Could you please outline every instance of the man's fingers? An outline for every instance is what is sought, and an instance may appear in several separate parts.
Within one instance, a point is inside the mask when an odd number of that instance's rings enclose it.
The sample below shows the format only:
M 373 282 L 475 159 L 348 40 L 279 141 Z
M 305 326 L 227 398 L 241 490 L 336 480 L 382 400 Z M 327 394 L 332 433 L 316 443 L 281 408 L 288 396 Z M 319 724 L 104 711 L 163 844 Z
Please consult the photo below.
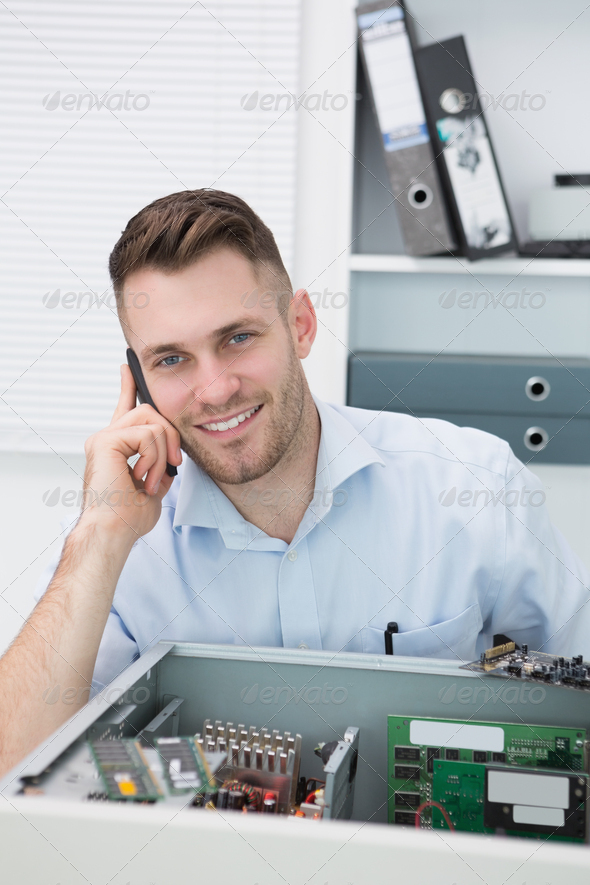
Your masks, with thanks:
M 118 403 L 110 423 L 113 424 L 136 407 L 136 387 L 129 365 L 121 364 L 121 391 Z
M 140 457 L 134 466 L 133 471 L 134 479 L 139 480 L 145 476 L 144 485 L 149 494 L 155 494 L 166 471 L 167 449 L 165 434 L 159 424 L 143 427 L 144 434 L 139 449 Z
M 169 491 L 175 477 L 171 477 L 165 472 L 164 472 L 158 489 L 157 496 L 161 501 L 168 492 Z
M 152 407 L 146 404 L 142 404 L 130 412 L 123 413 L 116 423 L 111 424 L 111 429 L 116 429 L 136 426 L 153 425 L 158 424 L 161 428 L 161 434 L 166 443 L 168 452 L 167 459 L 171 464 L 178 466 L 182 461 L 180 450 L 180 436 L 175 427 L 163 416 Z
M 165 436 L 160 425 L 135 425 L 129 427 L 116 429 L 108 428 L 90 438 L 86 446 L 87 460 L 94 458 L 100 449 L 108 456 L 108 464 L 114 465 L 114 469 L 126 472 L 128 458 L 140 453 L 140 459 L 135 463 L 132 474 L 139 478 L 147 473 L 159 459 L 161 463 L 161 472 L 165 472 L 166 462 L 166 445 Z M 141 460 L 143 471 L 139 472 Z
M 136 407 L 136 386 L 129 365 L 123 364 L 121 368 L 121 394 L 110 425 L 110 429 L 120 429 L 150 425 L 159 425 L 158 436 L 158 448 L 160 455 L 164 457 L 164 471 L 166 461 L 177 466 L 182 463 L 182 457 L 180 451 L 180 437 L 177 430 L 152 406 L 145 404 Z M 152 461 L 148 466 L 152 468 L 150 475 L 146 479 L 146 486 L 151 493 L 156 482 L 154 478 L 159 472 L 159 466 L 155 468 Z M 135 466 L 143 468 L 146 463 L 144 459 L 140 458 Z M 147 466 L 142 475 L 133 470 L 136 477 L 143 475 L 147 472 Z

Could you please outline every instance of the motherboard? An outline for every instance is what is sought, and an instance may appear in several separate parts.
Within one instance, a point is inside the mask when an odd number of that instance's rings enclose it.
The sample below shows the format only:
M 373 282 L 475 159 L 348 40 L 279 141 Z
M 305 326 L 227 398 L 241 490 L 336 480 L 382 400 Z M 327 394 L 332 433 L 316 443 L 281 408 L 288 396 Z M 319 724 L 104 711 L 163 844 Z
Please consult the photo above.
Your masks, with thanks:
M 23 794 L 33 796 L 61 794 L 65 790 L 82 801 L 149 805 L 163 802 L 180 808 L 203 808 L 220 811 L 285 815 L 316 820 L 349 818 L 352 812 L 358 756 L 359 728 L 347 727 L 342 738 L 320 743 L 313 752 L 322 760 L 322 777 L 307 777 L 300 772 L 302 739 L 300 734 L 206 719 L 200 732 L 193 735 L 147 737 L 148 731 L 131 738 L 104 736 L 72 746 L 64 765 L 56 770 L 48 769 L 43 775 L 25 779 Z

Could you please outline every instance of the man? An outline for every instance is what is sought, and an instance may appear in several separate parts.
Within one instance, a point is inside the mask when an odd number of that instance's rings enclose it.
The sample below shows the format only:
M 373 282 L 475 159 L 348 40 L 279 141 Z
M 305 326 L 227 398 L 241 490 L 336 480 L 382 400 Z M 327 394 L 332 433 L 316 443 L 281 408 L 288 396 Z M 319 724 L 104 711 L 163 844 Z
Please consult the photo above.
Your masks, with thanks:
M 111 255 L 110 268 L 126 340 L 137 355 L 155 406 L 135 406 L 136 390 L 129 368 L 122 365 L 121 396 L 110 425 L 87 440 L 84 509 L 67 536 L 61 557 L 40 581 L 43 597 L 0 664 L 1 704 L 4 770 L 14 764 L 85 703 L 93 675 L 97 689 L 114 679 L 134 658 L 161 639 L 382 653 L 387 622 L 398 622 L 393 653 L 470 660 L 500 631 L 533 647 L 564 654 L 590 653 L 588 576 L 548 519 L 536 478 L 517 461 L 504 441 L 473 429 L 403 415 L 329 406 L 312 397 L 301 366 L 314 341 L 317 319 L 306 291 L 293 292 L 271 232 L 243 201 L 225 193 L 205 190 L 171 195 L 148 206 L 130 221 Z M 43 703 L 43 692 L 55 685 L 63 689 L 56 704 Z M 166 473 L 166 462 L 181 468 L 175 480 Z M 140 453 L 132 469 L 127 459 Z

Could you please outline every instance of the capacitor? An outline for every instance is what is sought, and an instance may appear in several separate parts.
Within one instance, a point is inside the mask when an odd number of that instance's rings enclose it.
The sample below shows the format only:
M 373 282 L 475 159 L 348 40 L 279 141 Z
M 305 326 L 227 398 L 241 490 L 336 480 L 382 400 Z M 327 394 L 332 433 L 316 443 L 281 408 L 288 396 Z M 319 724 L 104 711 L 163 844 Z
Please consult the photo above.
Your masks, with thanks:
M 227 788 L 223 787 L 218 789 L 217 798 L 217 809 L 223 809 L 227 808 L 228 802 L 228 794 L 229 792 Z
M 244 806 L 245 801 L 245 797 L 244 793 L 240 790 L 230 790 L 228 798 L 228 809 L 237 810 L 241 810 Z
M 263 813 L 276 813 L 277 804 L 276 799 L 272 794 L 267 794 L 263 802 L 263 807 L 262 809 Z

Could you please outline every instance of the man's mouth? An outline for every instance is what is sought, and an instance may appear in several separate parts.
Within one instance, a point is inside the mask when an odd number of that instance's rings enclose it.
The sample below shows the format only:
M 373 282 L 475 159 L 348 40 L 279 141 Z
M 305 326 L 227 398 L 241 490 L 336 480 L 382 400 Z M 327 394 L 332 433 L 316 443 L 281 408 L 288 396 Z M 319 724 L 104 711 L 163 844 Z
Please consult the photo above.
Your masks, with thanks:
M 213 423 L 205 423 L 197 426 L 201 429 L 216 432 L 224 432 L 229 430 L 233 430 L 245 422 L 261 409 L 262 403 L 248 410 L 219 422 Z

